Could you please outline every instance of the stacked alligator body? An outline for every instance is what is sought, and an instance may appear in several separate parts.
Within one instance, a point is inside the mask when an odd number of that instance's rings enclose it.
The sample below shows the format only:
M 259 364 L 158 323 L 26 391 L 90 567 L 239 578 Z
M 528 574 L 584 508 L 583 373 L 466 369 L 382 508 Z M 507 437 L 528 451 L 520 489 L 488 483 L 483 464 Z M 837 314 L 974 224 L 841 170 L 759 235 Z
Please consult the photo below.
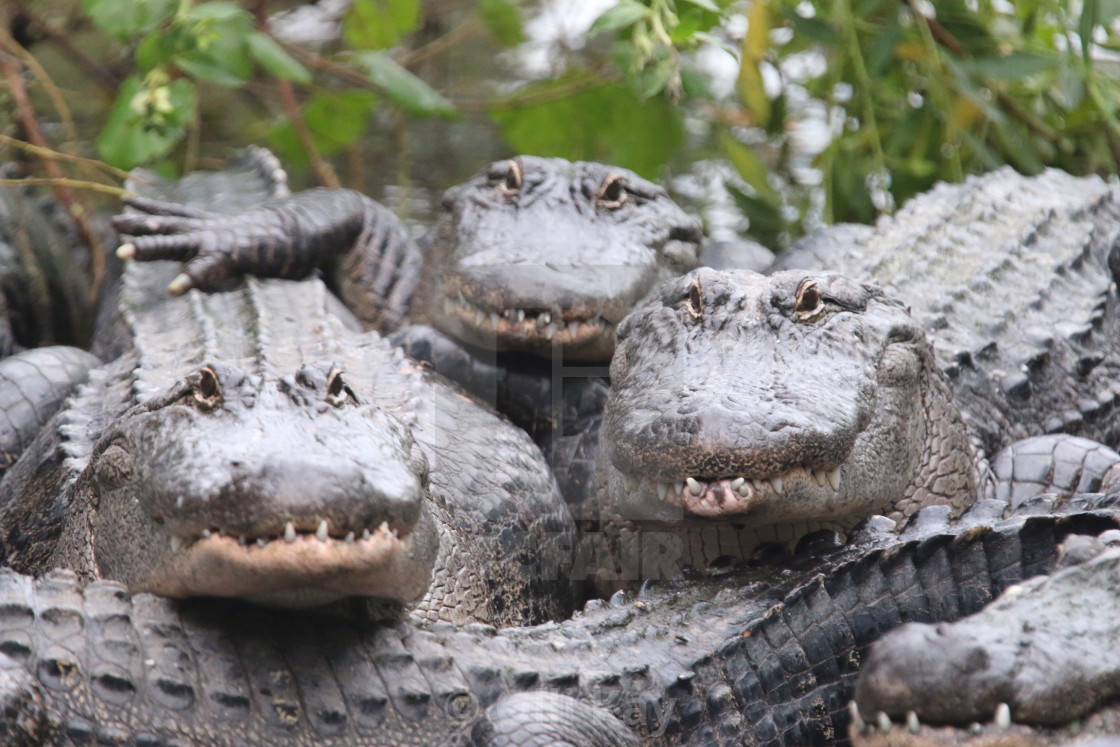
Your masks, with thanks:
M 398 624 L 376 627 L 304 612 L 284 616 L 227 602 L 200 600 L 183 603 L 128 592 L 116 582 L 96 582 L 81 589 L 72 574 L 56 571 L 36 581 L 7 572 L 0 575 L 4 614 L 0 620 L 0 686 L 5 744 L 116 743 L 145 744 L 315 744 L 328 745 L 517 744 L 517 736 L 544 717 L 557 735 L 577 735 L 573 744 L 626 744 L 633 734 L 654 744 L 833 744 L 846 734 L 850 693 L 866 645 L 900 622 L 948 619 L 977 610 L 1004 589 L 1053 566 L 1059 541 L 1069 533 L 1096 535 L 1120 527 L 1114 496 L 1082 496 L 1061 509 L 1042 504 L 1003 520 L 1004 503 L 985 500 L 952 526 L 943 510 L 927 508 L 901 539 L 875 519 L 859 531 L 859 544 L 789 565 L 728 569 L 717 578 L 702 575 L 643 591 L 637 599 L 595 604 L 566 622 L 527 628 Z
M 682 565 L 721 566 L 726 555 L 748 554 L 753 546 L 737 536 L 725 542 L 724 534 L 738 534 L 737 523 L 746 524 L 763 514 L 773 540 L 790 541 L 798 534 L 812 531 L 811 521 L 843 530 L 855 523 L 854 513 L 893 512 L 896 519 L 919 511 L 924 503 L 951 503 L 957 511 L 974 498 L 984 479 L 984 466 L 953 406 L 953 390 L 979 392 L 969 401 L 973 407 L 984 401 L 1009 423 L 1019 415 L 1012 399 L 1023 391 L 1015 386 L 999 386 L 1009 375 L 999 367 L 985 368 L 986 362 L 999 359 L 1002 341 L 992 348 L 986 338 L 970 361 L 957 354 L 952 360 L 962 368 L 954 372 L 951 364 L 938 360 L 925 342 L 925 330 L 905 313 L 905 305 L 876 289 L 836 275 L 804 272 L 778 274 L 769 280 L 753 275 L 722 275 L 700 270 L 666 285 L 618 330 L 620 345 L 616 360 L 616 394 L 606 433 L 610 459 L 618 475 L 606 470 L 607 500 L 624 511 L 620 520 L 664 523 L 699 518 L 709 522 L 685 546 L 698 548 L 686 559 L 659 546 L 651 567 L 657 572 L 676 571 Z M 1110 223 L 1115 206 L 1111 188 L 1101 187 L 1097 193 L 1085 182 L 1079 199 L 1043 215 L 1036 214 L 1032 203 L 1016 202 L 1026 180 L 1005 173 L 990 178 L 996 186 L 980 180 L 947 192 L 969 202 L 980 202 L 974 192 L 1003 194 L 1004 210 L 989 205 L 990 212 L 1013 215 L 1008 221 L 1020 231 L 1015 241 L 1032 247 L 1037 238 L 1056 232 L 1056 250 L 1045 261 L 1028 252 L 1029 257 L 993 263 L 1003 279 L 1021 261 L 1034 268 L 1048 261 L 1085 280 L 1074 308 L 1066 307 L 1062 318 L 1090 326 L 1070 338 L 1049 339 L 1049 356 L 1029 356 L 1060 397 L 1024 408 L 1022 435 L 1033 432 L 1048 406 L 1059 414 L 1057 425 L 1077 425 L 1066 408 L 1076 407 L 1082 422 L 1096 427 L 1112 403 L 1099 388 L 1109 371 L 1116 372 L 1116 353 L 1107 342 L 1115 326 L 1115 294 L 1094 278 L 1107 275 L 1112 248 Z M 818 672 L 798 681 L 806 693 L 795 698 L 799 704 L 789 711 L 781 705 L 789 684 L 783 649 L 757 652 L 761 658 L 723 659 L 727 640 L 778 640 L 749 632 L 743 617 L 729 627 L 713 624 L 694 655 L 721 663 L 715 675 L 698 662 L 693 675 L 659 683 L 662 688 L 697 688 L 694 701 L 681 697 L 687 707 L 681 714 L 680 739 L 705 741 L 714 731 L 748 736 L 756 713 L 782 722 L 774 728 L 760 726 L 761 741 L 828 741 L 843 733 L 847 716 L 841 705 L 847 698 L 850 676 L 833 690 L 817 685 Z M 199 369 L 184 390 L 169 389 L 160 406 L 174 404 L 184 398 L 206 410 L 236 388 L 238 396 L 230 401 L 245 402 L 315 402 L 313 409 L 320 416 L 325 409 L 347 404 L 347 382 L 363 366 L 344 361 L 345 379 L 330 367 L 299 371 L 289 382 L 268 374 L 273 362 L 247 355 L 273 389 L 242 385 L 251 378 L 216 367 Z M 256 248 L 283 273 L 304 272 L 312 263 L 304 257 L 291 266 L 273 255 L 275 243 L 252 237 L 225 250 L 219 239 L 245 237 L 237 223 L 220 226 L 186 243 L 179 237 L 154 235 L 137 242 L 133 251 L 146 256 L 200 252 L 192 261 L 192 274 L 172 282 L 177 289 L 211 279 L 210 270 L 246 269 L 242 252 Z M 261 300 L 273 286 L 254 282 L 228 300 L 203 300 L 192 293 L 189 304 L 223 309 L 203 330 L 202 338 L 218 340 L 224 337 L 220 319 L 254 319 L 258 308 L 276 309 Z M 944 230 L 956 237 L 963 219 L 939 205 L 947 199 L 944 191 L 925 202 L 916 200 L 903 215 L 915 234 Z M 78 557 L 77 566 L 88 572 L 90 564 L 82 565 L 82 548 L 88 548 L 88 505 L 79 502 L 71 506 L 51 504 L 57 515 L 68 511 L 70 520 L 64 543 L 68 559 Z M 1041 487 L 1090 488 L 1099 477 L 1081 472 L 1094 449 L 1075 449 L 1071 475 L 1049 474 L 1029 481 Z M 1005 322 L 1012 341 L 1020 331 L 1011 323 L 1046 310 L 1064 297 L 1052 291 L 1034 297 L 1020 293 L 1011 296 L 1024 302 L 1024 308 L 1013 312 L 1004 298 Z M 724 357 L 719 351 L 749 349 L 759 367 L 753 384 L 742 385 L 742 377 L 730 376 L 714 362 Z M 779 606 L 756 585 L 725 600 L 729 605 L 742 604 L 766 620 L 784 619 Z M 192 229 L 211 219 L 185 210 L 161 224 L 145 217 L 130 219 L 132 228 L 142 228 L 149 219 L 155 227 L 143 231 L 156 234 Z M 111 440 L 103 441 L 99 455 L 106 455 L 101 478 L 110 486 L 128 481 L 133 465 L 120 459 Z M 564 649 L 573 629 L 546 627 L 525 635 L 538 636 L 543 645 L 524 655 L 532 661 L 542 660 L 548 650 Z M 104 401 L 115 380 L 119 388 L 140 389 L 140 395 L 127 394 L 118 401 L 147 396 L 142 386 L 146 378 L 159 376 L 127 362 L 127 369 L 141 374 L 103 379 L 110 384 L 93 396 Z M 281 229 L 290 218 L 297 227 L 316 224 L 316 207 L 301 203 L 289 211 L 279 210 L 264 222 L 266 239 L 278 215 Z M 1043 442 L 1049 451 L 1022 451 L 1032 457 L 1024 463 L 1044 473 L 1060 462 L 1056 448 L 1070 444 L 1064 438 Z M 339 241 L 341 232 L 355 233 L 354 217 L 332 216 L 328 201 L 326 233 L 302 246 Z M 643 634 L 625 636 L 609 651 L 610 661 L 624 661 L 625 648 L 631 645 L 641 658 L 656 650 L 643 647 Z M 499 727 L 507 715 L 523 711 L 519 700 L 514 707 L 500 708 L 477 725 L 480 734 Z M 499 194 L 522 187 L 523 177 L 510 177 L 514 167 L 508 167 L 500 179 L 490 178 L 489 188 Z M 407 363 L 398 359 L 392 365 L 376 364 L 375 369 L 386 373 L 390 394 L 396 389 L 396 375 L 408 379 Z M 613 180 L 604 179 L 594 197 L 618 207 L 625 203 Z M 961 613 L 959 606 L 938 604 L 936 592 L 930 591 L 931 619 L 950 619 Z M 853 637 L 857 648 L 887 628 L 911 617 L 909 612 Z M 816 641 L 813 625 L 786 621 L 793 641 Z M 860 625 L 862 601 L 849 597 L 845 624 Z M 671 615 L 655 638 L 685 630 L 680 615 Z M 744 677 L 750 665 L 769 673 L 765 685 L 752 686 Z M 787 713 L 800 720 L 807 712 L 814 727 L 807 733 L 786 725 Z M 543 680 L 530 674 L 516 680 L 514 689 L 535 689 Z M 809 618 L 818 622 L 831 619 L 828 610 L 808 603 Z M 563 690 L 572 677 L 558 675 L 545 678 L 545 685 Z M 493 636 L 500 648 L 522 635 L 511 631 Z M 254 338 L 262 350 L 278 336 L 271 332 Z M 680 652 L 690 636 L 682 631 L 683 642 L 664 643 L 668 651 Z M 492 662 L 499 655 L 476 641 L 481 657 Z M 1006 474 L 1008 485 L 1017 484 L 1020 461 Z M 874 595 L 874 585 L 861 576 L 855 586 Z M 993 555 L 1012 541 L 1003 536 L 987 552 Z M 404 727 L 389 733 L 399 742 L 413 732 Z M 489 528 L 490 524 L 466 521 L 459 529 Z M 305 332 L 286 331 L 283 339 L 304 340 Z M 269 540 L 245 528 L 234 536 Z M 626 466 L 637 467 L 649 482 L 645 486 Z M 369 226 L 366 238 L 392 235 Z M 393 644 L 376 643 L 371 656 L 378 655 Z M 753 544 L 768 537 L 749 527 Z M 941 579 L 961 580 L 963 572 L 948 576 L 940 565 Z M 950 367 L 950 385 L 939 372 L 939 365 Z M 315 314 L 331 304 L 320 294 Z M 669 244 L 681 241 L 681 235 L 665 231 Z M 287 527 L 269 533 L 286 542 Z M 54 499 L 60 494 L 44 488 L 38 495 Z M 289 286 L 294 298 L 304 291 L 302 284 Z M 317 343 L 300 343 L 297 348 L 318 351 Z M 586 690 L 570 690 L 585 701 L 591 697 Z M 373 245 L 391 248 L 394 242 L 371 240 Z M 317 341 L 324 332 L 311 327 L 310 337 Z M 227 528 L 224 540 L 232 546 L 237 543 Z M 898 226 L 887 224 L 878 229 L 886 234 Z M 976 604 L 990 596 L 975 591 Z M 774 678 L 775 660 L 781 664 L 781 675 Z M 296 537 L 309 545 L 319 537 Z M 372 393 L 360 392 L 362 398 L 377 396 L 377 385 Z M 675 658 L 674 653 L 654 653 L 655 657 Z M 975 237 L 958 242 L 976 247 Z M 719 672 L 735 679 L 718 682 Z M 293 645 L 303 638 L 286 639 L 285 646 Z M 409 464 L 405 453 L 399 454 L 402 466 Z M 752 700 L 753 694 L 762 693 L 765 700 Z M 579 667 L 566 659 L 563 668 Z M 478 700 L 487 706 L 495 696 Z M 13 527 L 27 526 L 16 517 Z M 890 481 L 897 478 L 907 481 L 899 486 Z M 1005 347 L 1017 352 L 1017 341 Z M 392 356 L 381 346 L 379 356 Z M 19 540 L 21 528 L 9 537 Z M 565 707 L 553 703 L 552 712 Z M 1087 406 L 1089 395 L 1097 405 Z M 416 479 L 421 470 L 413 464 Z M 968 376 L 960 374 L 970 364 Z M 300 214 L 309 222 L 300 225 Z M 501 583 L 490 589 L 501 592 Z M 388 262 L 390 269 L 402 263 Z M 661 371 L 651 379 L 649 371 Z
M 570 611 L 566 569 L 572 529 L 569 515 L 540 452 L 523 433 L 411 363 L 374 334 L 365 334 L 320 282 L 250 281 L 235 292 L 168 299 L 165 289 L 174 267 L 136 264 L 126 268 L 119 288 L 105 304 L 94 349 L 110 362 L 97 369 L 0 482 L 0 525 L 6 559 L 15 569 L 39 573 L 60 565 L 76 569 L 84 580 L 107 576 L 124 580 L 133 588 L 174 596 L 215 595 L 302 606 L 358 594 L 406 604 L 421 600 L 413 613 L 431 619 L 511 623 L 554 619 Z M 270 155 L 256 154 L 245 171 L 184 179 L 171 194 L 233 209 L 260 199 L 262 174 L 277 169 Z

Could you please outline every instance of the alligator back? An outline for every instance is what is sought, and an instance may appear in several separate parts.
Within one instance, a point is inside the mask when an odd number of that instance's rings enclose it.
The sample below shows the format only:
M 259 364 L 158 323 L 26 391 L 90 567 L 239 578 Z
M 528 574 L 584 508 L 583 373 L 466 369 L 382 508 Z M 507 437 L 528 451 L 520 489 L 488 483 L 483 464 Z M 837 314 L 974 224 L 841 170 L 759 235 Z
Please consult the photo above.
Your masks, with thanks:
M 867 541 L 776 573 L 773 568 L 740 568 L 718 578 L 698 577 L 676 586 L 652 587 L 635 600 L 598 604 L 565 623 L 499 630 L 485 626 L 419 628 L 408 621 L 380 628 L 310 613 L 276 614 L 214 599 L 179 602 L 130 593 L 114 582 L 97 582 L 82 589 L 68 572 L 55 572 L 37 581 L 6 571 L 0 572 L 0 690 L 9 720 L 2 726 L 29 743 L 95 740 L 149 744 L 241 744 L 396 745 L 465 743 L 477 716 L 508 694 L 540 690 L 560 693 L 609 711 L 652 744 L 709 744 L 718 739 L 768 746 L 842 743 L 849 718 L 847 705 L 865 646 L 901 622 L 950 620 L 977 610 L 1008 586 L 1052 567 L 1059 541 L 1070 532 L 1094 534 L 1118 527 L 1110 499 L 1090 496 L 1078 509 L 1003 520 L 976 516 L 950 528 L 936 508 L 901 541 L 865 530 Z
M 1120 270 L 1120 187 L 1097 177 L 1077 178 L 1053 169 L 1031 178 L 1005 168 L 955 185 L 943 184 L 907 203 L 896 215 L 882 218 L 875 228 L 836 226 L 806 239 L 779 261 L 783 268 L 821 266 L 857 278 L 874 280 L 910 307 L 912 313 L 931 334 L 940 364 L 949 375 L 966 418 L 983 440 L 987 453 L 1025 436 L 1062 431 L 1118 445 L 1120 426 L 1113 416 L 1120 393 L 1119 322 L 1115 281 Z
M 9 562 L 20 568 L 41 572 L 49 568 L 60 525 L 82 526 L 73 516 L 88 507 L 76 492 L 88 489 L 78 477 L 87 466 L 97 439 L 131 408 L 143 407 L 200 366 L 221 362 L 266 381 L 292 377 L 305 364 L 320 362 L 337 365 L 360 401 L 376 405 L 409 423 L 429 462 L 432 498 L 429 505 L 441 536 L 436 575 L 418 615 L 460 621 L 480 619 L 506 624 L 564 616 L 569 605 L 562 547 L 569 544 L 570 519 L 543 457 L 525 434 L 432 375 L 419 370 L 374 333 L 365 333 L 318 278 L 299 282 L 249 280 L 226 293 L 169 296 L 166 287 L 176 271 L 174 263 L 129 264 L 102 317 L 97 348 L 120 357 L 96 371 L 0 485 L 5 543 Z M 183 199 L 202 195 L 203 207 L 237 209 L 270 193 L 258 157 L 249 170 L 207 179 L 204 175 L 161 188 L 162 196 Z M 210 479 L 206 464 L 198 464 L 198 482 Z M 326 420 L 317 440 L 332 438 Z M 315 435 L 314 417 L 302 428 Z

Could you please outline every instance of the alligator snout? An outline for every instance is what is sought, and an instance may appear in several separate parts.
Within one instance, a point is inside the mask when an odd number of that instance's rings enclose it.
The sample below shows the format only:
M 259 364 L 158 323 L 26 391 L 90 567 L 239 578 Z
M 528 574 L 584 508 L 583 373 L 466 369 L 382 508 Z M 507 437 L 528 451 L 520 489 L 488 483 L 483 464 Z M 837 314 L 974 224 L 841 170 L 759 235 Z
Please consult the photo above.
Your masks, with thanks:
M 392 414 L 358 401 L 332 366 L 301 370 L 296 376 L 268 381 L 217 365 L 204 368 L 162 399 L 122 418 L 91 466 L 101 497 L 94 528 L 96 550 L 103 575 L 125 581 L 131 588 L 175 596 L 213 595 L 241 597 L 282 604 L 320 603 L 352 594 L 414 600 L 426 591 L 439 541 L 427 511 L 428 463 L 407 427 Z

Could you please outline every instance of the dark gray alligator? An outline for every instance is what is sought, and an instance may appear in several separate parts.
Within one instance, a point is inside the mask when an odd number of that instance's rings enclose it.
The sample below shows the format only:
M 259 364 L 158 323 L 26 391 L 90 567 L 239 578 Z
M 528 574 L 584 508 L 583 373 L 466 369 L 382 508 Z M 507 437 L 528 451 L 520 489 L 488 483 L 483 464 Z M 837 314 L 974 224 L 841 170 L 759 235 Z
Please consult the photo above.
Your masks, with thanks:
M 744 557 L 760 542 L 787 542 L 822 526 L 841 531 L 868 513 L 885 513 L 897 520 L 932 502 L 960 507 L 994 490 L 985 456 L 1030 435 L 1038 439 L 1006 450 L 992 463 L 1002 491 L 1017 501 L 1038 490 L 1094 490 L 1116 454 L 1094 442 L 1051 433 L 1064 431 L 1115 446 L 1120 435 L 1114 414 L 1120 397 L 1120 320 L 1115 280 L 1120 270 L 1120 188 L 1096 178 L 1077 179 L 1054 170 L 1029 179 L 1006 169 L 920 196 L 874 228 L 840 227 L 815 238 L 784 266 L 825 261 L 847 273 L 789 268 L 766 277 L 749 272 L 700 269 L 664 284 L 620 324 L 602 433 L 600 467 L 608 517 L 629 531 L 673 524 L 680 532 L 674 546 L 633 550 L 702 566 L 725 555 Z
M 855 690 L 859 717 L 851 727 L 855 742 L 870 745 L 1006 744 L 1027 745 L 1088 744 L 1092 738 L 1120 736 L 1120 713 L 1115 704 L 1120 691 L 1120 663 L 1116 655 L 1117 621 L 1120 617 L 1120 594 L 1116 593 L 1120 572 L 1120 532 L 1110 531 L 1098 539 L 1069 538 L 1056 572 L 1010 588 L 983 610 L 953 624 L 906 624 L 874 643 Z M 957 724 L 939 728 L 931 724 Z
M 252 281 L 229 293 L 168 298 L 165 288 L 176 269 L 166 264 L 129 266 L 102 311 L 94 350 L 110 361 L 96 370 L 0 481 L 0 537 L 7 562 L 21 571 L 40 573 L 57 566 L 75 568 L 83 581 L 103 576 L 123 580 L 132 588 L 173 596 L 218 595 L 293 605 L 317 604 L 352 594 L 418 604 L 413 614 L 430 619 L 490 621 L 499 624 L 554 619 L 570 611 L 566 571 L 571 521 L 542 455 L 524 433 L 406 359 L 374 333 L 366 334 L 321 282 Z M 275 160 L 257 153 L 247 169 L 220 175 L 198 175 L 161 189 L 166 199 L 188 198 L 209 209 L 245 207 L 261 195 L 261 169 L 275 168 Z
M 1053 566 L 1059 541 L 1069 533 L 1096 534 L 1117 529 L 1116 496 L 1095 495 L 1055 506 L 1051 497 L 1006 520 L 1003 501 L 982 501 L 953 526 L 941 508 L 925 509 L 899 539 L 882 516 L 860 528 L 852 545 L 782 566 L 738 567 L 647 588 L 635 598 L 596 603 L 567 622 L 500 630 L 485 626 L 417 625 L 406 621 L 378 628 L 303 610 L 279 616 L 266 610 L 215 600 L 176 601 L 127 592 L 119 583 L 99 581 L 82 588 L 72 573 L 56 571 L 38 580 L 0 571 L 0 685 L 5 743 L 264 744 L 513 744 L 537 727 L 583 735 L 572 744 L 627 744 L 635 737 L 657 744 L 833 744 L 847 732 L 851 689 L 866 644 L 903 622 L 949 620 L 977 610 L 1006 588 Z
M 0 187 L 0 476 L 11 465 L 81 377 L 98 362 L 94 356 L 67 345 L 84 344 L 88 338 L 90 314 L 84 304 L 89 292 L 72 249 L 75 244 L 46 213 L 44 204 L 23 192 Z
M 123 257 L 179 259 L 187 262 L 171 287 L 178 292 L 192 286 L 215 290 L 245 271 L 264 276 L 302 277 L 318 266 L 326 271 L 330 285 L 366 325 L 384 332 L 397 331 L 407 319 L 415 323 L 393 338 L 413 357 L 426 362 L 504 412 L 536 439 L 551 457 L 566 498 L 577 504 L 590 493 L 595 430 L 588 425 L 600 412 L 607 388 L 602 375 L 613 351 L 615 326 L 654 284 L 692 269 L 699 261 L 701 235 L 698 221 L 684 213 L 661 188 L 624 169 L 600 164 L 525 156 L 493 164 L 474 178 L 444 193 L 436 226 L 419 245 L 388 209 L 353 191 L 313 190 L 241 216 L 123 216 L 116 221 L 120 231 L 137 236 L 120 251 Z M 561 383 L 566 363 L 596 363 L 601 370 L 580 370 Z M 132 203 L 150 213 L 161 213 L 163 206 L 144 201 Z

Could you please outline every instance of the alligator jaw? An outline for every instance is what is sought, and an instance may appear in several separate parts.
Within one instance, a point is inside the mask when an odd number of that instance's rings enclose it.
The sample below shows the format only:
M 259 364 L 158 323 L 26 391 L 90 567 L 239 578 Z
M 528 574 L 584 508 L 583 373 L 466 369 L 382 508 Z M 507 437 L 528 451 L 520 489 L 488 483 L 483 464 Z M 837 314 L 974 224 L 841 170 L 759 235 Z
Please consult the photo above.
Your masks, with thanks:
M 448 289 L 444 289 L 442 321 L 444 325 L 456 327 L 457 336 L 477 345 L 494 346 L 498 349 L 517 349 L 546 347 L 553 344 L 561 344 L 567 349 L 582 351 L 592 356 L 602 349 L 608 358 L 614 347 L 615 324 L 589 309 L 552 310 L 519 308 L 483 309 L 469 301 L 459 292 L 453 296 Z
M 424 569 L 415 568 L 415 557 L 426 554 L 424 525 L 403 535 L 384 522 L 372 531 L 349 532 L 343 539 L 327 535 L 325 519 L 315 532 L 296 531 L 291 521 L 280 535 L 253 539 L 207 530 L 186 540 L 171 534 L 168 543 L 170 551 L 161 565 L 136 589 L 174 598 L 197 596 L 233 597 L 285 607 L 315 606 L 350 596 L 367 596 L 412 602 L 426 591 L 430 577 L 430 564 Z
M 688 515 L 710 518 L 750 513 L 770 501 L 781 500 L 789 490 L 819 493 L 824 500 L 839 493 L 841 482 L 841 467 L 821 469 L 798 466 L 783 473 L 759 478 L 748 478 L 744 476 L 714 478 L 691 476 L 667 482 L 649 481 L 629 475 L 622 475 L 624 487 L 629 491 L 656 492 L 658 500 L 681 506 Z

